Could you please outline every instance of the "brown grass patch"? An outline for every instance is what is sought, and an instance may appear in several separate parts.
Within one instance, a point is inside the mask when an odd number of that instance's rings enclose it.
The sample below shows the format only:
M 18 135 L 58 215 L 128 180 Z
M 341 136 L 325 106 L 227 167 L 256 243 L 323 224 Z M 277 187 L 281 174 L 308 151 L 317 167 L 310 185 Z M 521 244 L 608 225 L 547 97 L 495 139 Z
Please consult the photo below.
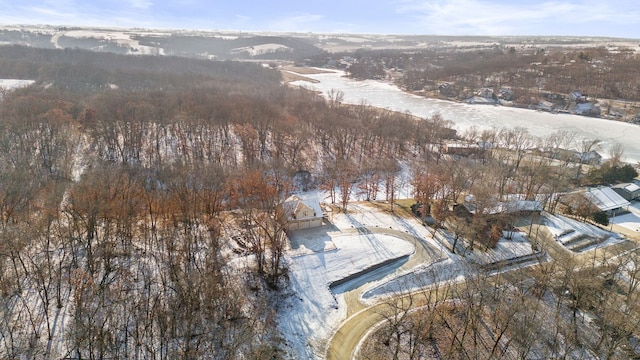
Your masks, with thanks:
M 282 67 L 282 70 L 299 74 L 315 74 L 328 73 L 331 72 L 326 70 L 315 68 L 307 67 L 303 67 L 285 66 L 286 67 Z
M 329 71 L 324 70 L 320 69 L 305 67 L 299 67 L 287 66 L 280 69 L 284 81 L 288 83 L 295 81 L 306 81 L 312 83 L 318 83 L 319 81 L 302 75 L 307 74 L 313 74 L 328 73 Z

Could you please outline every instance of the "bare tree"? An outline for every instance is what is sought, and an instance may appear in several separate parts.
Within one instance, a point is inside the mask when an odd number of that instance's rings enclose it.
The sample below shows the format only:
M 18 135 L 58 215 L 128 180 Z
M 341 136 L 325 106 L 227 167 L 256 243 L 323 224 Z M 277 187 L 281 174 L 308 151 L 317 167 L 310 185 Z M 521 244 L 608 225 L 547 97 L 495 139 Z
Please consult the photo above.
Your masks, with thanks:
M 355 164 L 348 160 L 337 160 L 336 166 L 337 184 L 340 190 L 340 199 L 343 210 L 346 214 L 347 210 L 347 206 L 354 188 L 354 183 L 356 182 L 356 178 L 357 174 Z
M 612 166 L 618 166 L 622 165 L 622 159 L 624 155 L 625 150 L 623 145 L 617 142 L 615 142 L 609 147 L 608 152 L 609 157 L 608 161 L 610 162 Z
M 383 176 L 385 183 L 385 195 L 387 200 L 391 206 L 392 212 L 395 204 L 398 186 L 397 179 L 398 175 L 401 170 L 399 164 L 395 159 L 390 158 L 383 160 Z
M 600 149 L 601 144 L 601 140 L 597 139 L 587 140 L 589 139 L 583 139 L 582 141 L 578 141 L 577 145 L 578 153 L 579 151 L 578 158 L 578 164 L 576 172 L 574 179 L 578 180 L 582 173 L 583 164 L 588 161 L 586 157 L 593 151 L 596 151 Z

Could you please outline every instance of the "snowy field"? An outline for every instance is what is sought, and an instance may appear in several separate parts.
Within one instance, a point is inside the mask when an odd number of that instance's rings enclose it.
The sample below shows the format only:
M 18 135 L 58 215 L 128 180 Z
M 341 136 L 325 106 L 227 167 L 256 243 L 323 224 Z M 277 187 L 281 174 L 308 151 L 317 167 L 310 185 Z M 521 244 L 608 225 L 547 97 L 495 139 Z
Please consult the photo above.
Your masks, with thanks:
M 34 83 L 36 81 L 32 80 L 10 79 L 0 79 L 0 89 L 11 90 L 19 88 L 26 87 Z
M 114 31 L 94 29 L 87 29 L 83 30 L 76 30 L 55 32 L 50 40 L 56 48 L 60 49 L 64 48 L 58 44 L 61 36 L 78 39 L 96 39 L 107 40 L 115 43 L 120 46 L 131 49 L 135 49 L 135 52 L 129 51 L 130 54 L 143 54 L 150 55 L 163 54 L 164 50 L 160 48 L 153 47 L 142 45 L 135 38 L 133 33 L 126 31 Z M 153 33 L 141 34 L 139 35 L 164 36 L 170 36 L 170 33 Z
M 594 225 L 589 224 L 577 221 L 570 218 L 558 215 L 554 215 L 547 213 L 543 213 L 543 219 L 545 225 L 557 241 L 563 245 L 568 247 L 579 242 L 591 242 L 588 246 L 583 247 L 580 251 L 586 251 L 607 246 L 624 240 L 624 237 L 619 234 L 605 230 Z
M 476 250 L 470 253 L 466 256 L 471 262 L 480 265 L 487 265 L 498 262 L 520 258 L 532 255 L 536 253 L 528 239 L 526 239 L 524 234 L 518 231 L 504 231 L 503 236 L 496 245 L 495 248 L 484 251 L 485 250 Z
M 331 225 L 326 225 L 320 228 L 296 231 L 291 234 L 292 246 L 289 262 L 291 287 L 295 294 L 285 305 L 281 312 L 279 324 L 291 347 L 295 349 L 298 357 L 309 358 L 317 358 L 322 348 L 322 341 L 328 337 L 332 329 L 346 317 L 346 305 L 341 297 L 332 295 L 329 285 L 391 260 L 411 255 L 416 250 L 413 245 L 396 237 L 388 235 L 366 233 L 344 234 Z
M 631 213 L 627 213 L 629 214 L 620 215 L 610 218 L 610 221 L 615 224 L 621 226 L 630 230 L 640 232 L 640 218 L 637 214 Z
M 395 259 L 410 255 L 416 250 L 412 244 L 390 235 L 368 233 L 358 234 L 344 234 L 337 232 L 328 234 L 331 245 L 328 250 L 322 250 L 311 254 L 303 255 L 293 258 L 291 266 L 297 270 L 301 270 L 304 277 L 314 281 L 318 281 L 328 285 L 346 278 L 389 260 Z M 307 276 L 311 273 L 323 273 L 316 278 Z M 308 230 L 301 230 L 297 232 L 303 233 Z M 315 233 L 318 229 L 312 229 Z

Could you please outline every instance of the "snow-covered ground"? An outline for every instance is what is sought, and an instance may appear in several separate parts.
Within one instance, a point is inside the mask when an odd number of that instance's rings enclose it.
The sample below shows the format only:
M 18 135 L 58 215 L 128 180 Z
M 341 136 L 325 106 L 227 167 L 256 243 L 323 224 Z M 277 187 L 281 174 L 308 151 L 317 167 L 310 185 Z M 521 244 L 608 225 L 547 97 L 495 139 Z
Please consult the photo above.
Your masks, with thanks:
M 279 52 L 283 52 L 292 51 L 292 49 L 284 45 L 280 44 L 261 44 L 259 45 L 251 46 L 232 49 L 231 52 L 233 54 L 238 54 L 244 52 L 252 56 L 268 54 Z
M 98 29 L 85 29 L 83 30 L 75 30 L 60 32 L 55 32 L 50 40 L 56 48 L 62 48 L 58 43 L 60 37 L 62 36 L 79 39 L 83 39 L 90 38 L 106 40 L 127 48 L 136 50 L 129 51 L 130 54 L 144 54 L 149 55 L 162 54 L 164 49 L 141 45 L 138 40 L 135 40 L 132 32 Z M 163 33 L 156 33 L 155 36 L 168 36 L 171 34 Z
M 289 256 L 291 286 L 295 293 L 285 305 L 280 313 L 279 325 L 296 358 L 320 358 L 330 332 L 346 317 L 347 304 L 344 295 L 350 291 L 359 291 L 360 301 L 370 304 L 376 302 L 379 298 L 445 281 L 458 281 L 475 269 L 468 263 L 484 264 L 533 254 L 530 243 L 519 233 L 514 233 L 511 239 L 502 239 L 496 249 L 485 252 L 476 251 L 465 258 L 449 252 L 418 219 L 395 216 L 376 203 L 360 202 L 348 204 L 348 213 L 338 211 L 333 214 L 332 223 L 319 228 L 292 232 Z M 402 258 L 414 253 L 416 246 L 398 236 L 376 233 L 385 231 L 410 236 L 418 241 L 417 245 L 428 249 L 420 261 L 408 260 L 400 265 L 389 260 Z M 354 274 L 361 274 L 359 278 L 331 289 L 329 285 Z M 324 199 L 323 193 L 311 192 L 297 195 L 309 199 Z M 364 270 L 382 264 L 386 265 L 368 274 L 362 274 Z
M 445 280 L 454 279 L 464 274 L 464 266 L 456 254 L 449 258 L 444 247 L 433 238 L 429 230 L 416 219 L 399 217 L 386 211 L 375 203 L 360 202 L 349 204 L 347 214 L 337 210 L 332 217 L 332 224 L 320 228 L 298 231 L 291 234 L 291 248 L 289 252 L 290 276 L 292 289 L 295 293 L 285 305 L 280 313 L 279 325 L 289 345 L 295 353 L 295 358 L 322 358 L 326 339 L 346 316 L 347 307 L 345 293 L 355 288 L 376 289 L 365 300 L 372 301 L 374 297 L 406 290 L 404 278 L 414 273 L 424 277 L 429 266 L 437 267 Z M 421 254 L 427 253 L 427 261 L 407 261 L 406 257 L 416 252 L 416 245 L 390 233 L 393 233 L 420 240 Z M 324 193 L 314 191 L 297 195 L 306 199 L 325 199 Z M 357 273 L 361 274 L 357 279 L 331 289 L 331 284 Z M 363 274 L 362 270 L 373 268 L 384 265 L 371 273 Z
M 319 82 L 313 84 L 305 81 L 295 81 L 290 84 L 301 86 L 326 94 L 331 90 L 343 92 L 343 103 L 359 104 L 365 101 L 368 105 L 403 112 L 409 112 L 416 116 L 427 118 L 439 114 L 443 119 L 453 121 L 455 130 L 462 131 L 473 126 L 483 129 L 502 128 L 526 128 L 531 135 L 543 137 L 560 130 L 567 130 L 577 135 L 579 139 L 602 139 L 603 154 L 616 142 L 625 147 L 625 160 L 634 163 L 640 159 L 640 127 L 624 122 L 566 114 L 555 114 L 501 106 L 481 106 L 427 98 L 407 93 L 396 86 L 383 81 L 372 80 L 358 81 L 344 77 L 344 70 L 315 74 L 304 75 Z
M 361 296 L 361 300 L 368 304 L 373 304 L 379 299 L 390 295 L 412 291 L 442 282 L 449 281 L 453 282 L 462 280 L 471 268 L 466 264 L 458 256 L 450 256 L 449 258 L 432 263 L 425 263 L 396 276 L 392 280 L 375 282 L 365 288 Z
M 0 89 L 11 90 L 23 87 L 27 87 L 35 82 L 34 80 L 10 79 L 0 79 Z
M 525 265 L 536 261 L 534 256 L 537 252 L 521 232 L 504 232 L 504 237 L 500 239 L 495 248 L 484 251 L 480 250 L 469 252 L 463 257 L 447 252 L 448 257 L 435 262 L 422 264 L 388 281 L 375 283 L 368 287 L 362 294 L 362 300 L 368 303 L 375 302 L 376 298 L 382 297 L 391 294 L 402 292 L 411 291 L 433 285 L 440 282 L 449 281 L 455 282 L 464 279 L 465 275 L 476 270 L 475 266 L 491 265 L 498 262 L 531 257 L 531 261 L 524 262 Z M 453 239 L 442 239 L 453 244 Z M 453 236 L 442 232 L 441 236 Z
M 324 225 L 323 227 L 292 232 L 291 236 L 292 248 L 289 259 L 291 285 L 295 295 L 289 300 L 280 313 L 279 325 L 289 344 L 294 350 L 297 358 L 318 358 L 323 348 L 322 344 L 332 329 L 346 317 L 346 305 L 342 296 L 335 296 L 330 289 L 331 284 L 392 260 L 408 256 L 414 252 L 415 248 L 412 244 L 390 235 L 377 234 L 362 232 L 344 233 L 332 225 Z
M 605 230 L 594 225 L 585 223 L 563 216 L 544 213 L 543 215 L 545 225 L 558 242 L 566 246 L 584 240 L 590 241 L 590 245 L 581 248 L 581 252 L 597 248 L 601 248 L 624 240 L 624 237 L 619 234 Z
M 614 217 L 610 218 L 610 221 L 615 224 L 626 228 L 631 230 L 640 232 L 640 216 L 634 213 L 627 213 L 629 214 L 618 215 Z
M 532 255 L 536 252 L 529 241 L 524 234 L 518 231 L 504 231 L 503 236 L 498 242 L 494 248 L 485 251 L 481 250 L 477 250 L 468 254 L 466 257 L 475 264 L 486 265 L 496 262 L 519 258 Z

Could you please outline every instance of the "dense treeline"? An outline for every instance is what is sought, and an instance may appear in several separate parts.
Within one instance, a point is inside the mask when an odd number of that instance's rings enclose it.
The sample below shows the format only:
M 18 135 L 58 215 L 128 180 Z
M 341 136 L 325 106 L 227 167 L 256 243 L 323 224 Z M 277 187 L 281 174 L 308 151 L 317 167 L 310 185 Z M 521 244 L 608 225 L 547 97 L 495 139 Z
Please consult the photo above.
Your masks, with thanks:
M 107 357 L 200 358 L 277 358 L 281 346 L 275 319 L 276 304 L 288 277 L 283 257 L 287 239 L 277 205 L 290 193 L 292 174 L 301 169 L 327 174 L 322 183 L 351 184 L 366 164 L 367 176 L 397 177 L 399 162 L 408 155 L 427 154 L 431 145 L 452 134 L 441 120 L 418 121 L 410 116 L 358 106 L 342 106 L 340 93 L 333 94 L 329 103 L 315 93 L 281 86 L 277 73 L 252 64 L 204 62 L 174 58 L 141 58 L 89 53 L 75 50 L 40 50 L 11 47 L 2 53 L 4 77 L 23 77 L 20 61 L 38 81 L 34 86 L 5 93 L 0 104 L 0 251 L 0 357 L 103 358 Z
M 55 87 L 77 91 L 100 91 L 115 85 L 122 89 L 158 89 L 183 88 L 205 83 L 208 78 L 211 82 L 239 83 L 257 85 L 273 85 L 280 82 L 280 74 L 275 71 L 266 71 L 257 64 L 227 61 L 219 62 L 164 56 L 126 56 L 110 53 L 98 53 L 76 49 L 66 49 L 62 50 L 33 48 L 18 46 L 3 46 L 0 52 L 0 77 L 37 80 L 41 84 L 51 84 Z
M 380 76 L 379 71 L 370 71 L 381 67 L 387 70 L 398 70 L 403 73 L 397 77 L 398 84 L 411 91 L 434 91 L 438 94 L 438 86 L 446 83 L 452 86 L 447 92 L 441 92 L 441 96 L 465 99 L 473 95 L 481 88 L 491 88 L 497 91 L 502 87 L 510 87 L 514 92 L 513 99 L 516 104 L 525 106 L 542 100 L 540 92 L 546 92 L 565 95 L 577 90 L 594 98 L 603 99 L 623 99 L 631 101 L 640 101 L 640 92 L 637 83 L 640 73 L 637 66 L 638 56 L 631 50 L 610 51 L 603 47 L 575 50 L 537 47 L 531 48 L 506 48 L 498 46 L 492 49 L 457 51 L 449 49 L 429 50 L 407 53 L 400 51 L 360 51 L 355 54 L 358 65 L 346 70 L 357 78 L 375 78 Z
M 426 120 L 363 105 L 343 106 L 341 93 L 333 91 L 325 98 L 313 92 L 281 85 L 278 73 L 253 64 L 222 63 L 174 58 L 127 57 L 70 50 L 39 50 L 11 47 L 0 58 L 10 64 L 3 76 L 20 76 L 19 57 L 33 73 L 36 85 L 3 94 L 0 109 L 0 357 L 149 358 L 277 358 L 282 354 L 275 315 L 287 282 L 285 222 L 278 206 L 292 191 L 294 175 L 301 169 L 313 173 L 316 181 L 344 211 L 353 195 L 371 201 L 382 193 L 392 206 L 400 188 L 412 184 L 417 200 L 429 205 L 438 223 L 462 224 L 450 230 L 472 242 L 470 248 L 492 247 L 487 235 L 494 227 L 482 210 L 511 194 L 522 194 L 527 200 L 544 193 L 544 206 L 551 211 L 558 205 L 552 194 L 566 190 L 581 179 L 581 166 L 569 157 L 533 154 L 527 150 L 535 147 L 553 155 L 573 145 L 571 134 L 559 133 L 544 139 L 534 138 L 523 129 L 483 131 L 471 129 L 459 137 L 439 115 Z M 469 156 L 447 155 L 444 144 L 451 139 L 463 140 L 470 144 L 490 143 L 494 146 Z M 473 218 L 453 221 L 456 216 L 449 208 L 465 194 L 474 194 L 479 211 Z M 583 153 L 594 149 L 598 142 L 584 142 Z

